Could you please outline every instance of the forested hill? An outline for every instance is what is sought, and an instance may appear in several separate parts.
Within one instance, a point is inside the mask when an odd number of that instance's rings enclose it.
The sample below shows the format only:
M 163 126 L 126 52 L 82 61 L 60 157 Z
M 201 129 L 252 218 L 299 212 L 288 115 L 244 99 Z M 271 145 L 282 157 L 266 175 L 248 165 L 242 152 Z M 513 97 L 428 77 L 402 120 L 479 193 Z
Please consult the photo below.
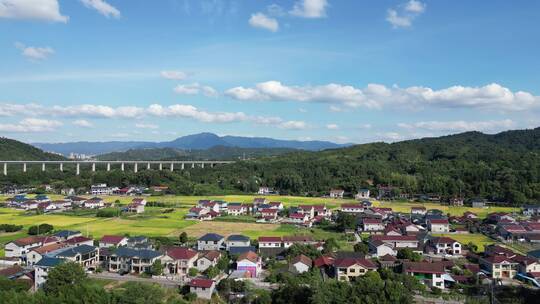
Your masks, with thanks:
M 202 172 L 205 176 L 204 180 L 219 180 L 222 186 L 237 187 L 247 191 L 253 191 L 260 183 L 291 193 L 307 193 L 320 194 L 326 192 L 331 188 L 338 187 L 354 193 L 358 187 L 369 187 L 375 191 L 375 185 L 386 184 L 401 187 L 401 191 L 409 193 L 434 193 L 447 196 L 462 194 L 467 197 L 483 197 L 518 204 L 540 200 L 540 128 L 532 130 L 509 131 L 494 135 L 488 135 L 477 132 L 470 132 L 448 136 L 405 141 L 391 144 L 381 143 L 374 143 L 317 152 L 294 152 L 283 156 L 246 162 L 241 162 L 212 171 Z
M 27 144 L 14 140 L 6 138 L 0 137 L 0 160 L 61 160 L 65 158 L 55 154 L 47 153 L 31 145 Z
M 208 149 L 194 150 L 189 150 L 170 148 L 159 148 L 133 149 L 123 152 L 114 152 L 96 156 L 100 160 L 227 160 L 250 159 L 254 158 L 280 155 L 296 150 L 287 148 L 244 148 L 220 146 L 215 146 Z

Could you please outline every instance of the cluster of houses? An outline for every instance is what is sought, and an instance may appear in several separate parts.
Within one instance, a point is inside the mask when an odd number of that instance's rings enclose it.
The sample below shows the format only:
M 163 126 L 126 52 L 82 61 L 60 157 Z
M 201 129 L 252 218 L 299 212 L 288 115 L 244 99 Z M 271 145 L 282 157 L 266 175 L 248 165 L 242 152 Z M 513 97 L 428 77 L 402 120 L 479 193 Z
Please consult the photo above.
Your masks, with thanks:
M 96 197 L 88 198 L 77 196 L 67 196 L 63 199 L 56 200 L 52 200 L 46 195 L 41 194 L 29 199 L 26 194 L 19 194 L 5 200 L 5 202 L 8 207 L 28 211 L 38 210 L 45 213 L 54 212 L 60 212 L 73 209 L 73 208 L 94 209 L 99 209 L 112 206 L 112 203 L 106 203 L 102 197 Z M 124 210 L 128 212 L 139 213 L 143 213 L 146 205 L 146 200 L 143 198 L 134 198 L 130 204 Z
M 227 202 L 219 200 L 202 200 L 198 201 L 197 205 L 191 208 L 185 217 L 189 219 L 204 221 L 205 220 L 211 220 L 219 216 L 225 215 L 232 216 L 252 216 L 262 223 L 279 223 L 292 224 L 300 226 L 309 227 L 323 219 L 330 219 L 332 215 L 332 211 L 324 205 L 300 205 L 289 208 L 286 213 L 282 202 L 270 201 L 263 197 L 255 198 L 251 204 L 243 203 Z

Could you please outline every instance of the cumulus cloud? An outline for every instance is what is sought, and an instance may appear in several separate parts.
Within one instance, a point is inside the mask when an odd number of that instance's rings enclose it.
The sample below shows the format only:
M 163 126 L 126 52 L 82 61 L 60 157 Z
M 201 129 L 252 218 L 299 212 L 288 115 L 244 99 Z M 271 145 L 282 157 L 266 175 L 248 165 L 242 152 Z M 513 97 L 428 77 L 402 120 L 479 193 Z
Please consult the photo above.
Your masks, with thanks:
M 167 70 L 169 71 L 161 71 L 160 74 L 162 78 L 173 80 L 183 80 L 187 78 L 188 76 L 185 72 L 179 71 Z
M 296 2 L 290 12 L 291 15 L 306 18 L 321 18 L 326 16 L 326 8 L 328 5 L 327 0 L 301 0 Z
M 330 130 L 335 130 L 339 129 L 339 126 L 336 124 L 328 124 L 327 123 L 326 128 Z
M 470 122 L 466 121 L 432 121 L 418 122 L 410 124 L 406 123 L 400 123 L 397 125 L 401 128 L 412 130 L 413 129 L 421 129 L 431 131 L 453 132 L 476 131 L 498 131 L 505 130 L 510 128 L 515 127 L 515 123 L 509 119 L 503 120 L 475 121 Z
M 203 85 L 198 84 L 200 83 L 194 83 L 190 84 L 187 84 L 179 85 L 174 88 L 174 91 L 179 94 L 194 95 L 196 95 L 200 93 L 208 97 L 215 97 L 219 95 L 217 91 L 213 88 L 209 86 Z
M 479 87 L 453 86 L 448 88 L 437 90 L 428 87 L 416 86 L 405 88 L 401 88 L 397 86 L 387 87 L 380 84 L 369 84 L 364 88 L 360 89 L 353 86 L 334 83 L 316 86 L 291 86 L 285 85 L 278 81 L 268 81 L 256 84 L 254 88 L 236 87 L 226 90 L 225 95 L 238 100 L 249 101 L 286 101 L 309 102 L 330 103 L 333 111 L 340 111 L 340 106 L 355 107 L 381 108 L 385 106 L 395 106 L 418 109 L 424 107 L 463 108 L 474 108 L 517 111 L 538 108 L 540 104 L 540 96 L 536 96 L 528 92 L 520 91 L 513 92 L 507 88 L 495 83 Z
M 20 133 L 41 132 L 54 131 L 58 127 L 62 126 L 62 123 L 58 121 L 34 118 L 26 118 L 17 123 L 0 123 L 0 131 L 4 132 L 13 133 Z
M 80 126 L 78 127 L 91 128 L 95 126 L 90 122 L 86 120 L 82 119 L 78 119 L 80 120 L 75 120 L 73 121 L 73 125 Z
M 268 14 L 272 16 L 281 17 L 285 15 L 286 13 L 284 9 L 279 5 L 275 4 L 272 4 L 267 6 L 267 10 Z
M 113 6 L 103 0 L 79 0 L 88 8 L 94 9 L 97 11 L 101 14 L 109 18 L 111 17 L 116 18 L 120 18 L 121 14 L 119 10 Z
M 425 4 L 419 1 L 415 0 L 411 0 L 406 3 L 401 5 L 396 8 L 392 8 L 388 9 L 386 19 L 394 28 L 410 27 L 415 19 L 420 15 L 425 12 L 426 6 Z
M 54 50 L 50 47 L 40 47 L 26 46 L 20 42 L 16 42 L 14 46 L 20 50 L 21 50 L 21 55 L 22 55 L 28 59 L 33 60 L 42 60 L 47 59 L 50 55 L 54 54 Z
M 0 18 L 15 19 L 35 20 L 53 22 L 58 22 L 67 23 L 69 17 L 61 15 L 58 0 L 0 0 Z
M 277 20 L 264 14 L 259 12 L 259 13 L 252 14 L 248 22 L 253 27 L 269 30 L 269 31 L 274 32 L 278 31 L 279 27 L 279 24 Z

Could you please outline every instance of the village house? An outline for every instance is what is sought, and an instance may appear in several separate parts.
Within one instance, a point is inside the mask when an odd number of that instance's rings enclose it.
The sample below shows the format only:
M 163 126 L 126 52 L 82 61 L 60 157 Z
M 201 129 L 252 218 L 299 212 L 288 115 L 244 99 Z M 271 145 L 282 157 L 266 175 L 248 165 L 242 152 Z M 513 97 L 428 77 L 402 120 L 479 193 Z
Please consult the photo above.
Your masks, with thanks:
M 522 208 L 522 213 L 527 216 L 531 216 L 540 215 L 540 205 L 524 205 Z
M 260 205 L 267 204 L 268 202 L 268 200 L 266 198 L 262 197 L 258 197 L 253 199 L 253 204 L 254 208 L 256 208 Z
M 337 199 L 342 199 L 344 196 L 345 191 L 341 189 L 331 189 L 329 194 L 330 198 Z
M 198 208 L 202 208 L 207 210 L 209 211 L 213 211 L 219 213 L 220 211 L 220 206 L 217 202 L 208 200 L 199 200 L 197 206 Z
M 62 230 L 53 234 L 53 236 L 57 237 L 58 239 L 62 241 L 66 241 L 72 238 L 82 236 L 82 233 L 79 231 L 66 230 Z
M 90 268 L 95 268 L 99 262 L 99 248 L 97 247 L 86 245 L 81 245 L 79 246 L 69 247 L 58 252 L 54 254 L 55 257 L 65 259 L 63 260 L 74 262 L 82 266 L 87 269 Z
M 207 269 L 212 266 L 216 266 L 218 262 L 221 257 L 221 255 L 220 251 L 214 250 L 209 250 L 211 251 L 200 252 L 199 257 L 196 262 L 196 268 L 200 271 L 198 272 L 203 272 Z
M 360 213 L 364 212 L 364 206 L 361 204 L 342 204 L 341 207 L 341 212 L 350 213 Z
M 114 251 L 109 253 L 108 262 L 108 271 L 113 272 L 142 273 L 149 271 L 156 260 L 160 259 L 162 257 L 162 253 L 153 250 L 141 249 L 139 250 L 126 247 L 119 247 Z
M 414 236 L 403 236 L 381 235 L 372 235 L 370 238 L 370 242 L 375 241 L 379 241 L 389 245 L 393 248 L 399 249 L 402 248 L 406 248 L 417 249 L 419 246 L 419 240 Z
M 105 205 L 104 200 L 98 197 L 94 197 L 90 199 L 84 201 L 83 205 L 85 208 L 92 209 L 99 209 L 104 207 Z
M 248 210 L 246 206 L 246 205 L 239 203 L 232 203 L 228 204 L 226 213 L 229 215 L 238 216 L 247 214 Z
M 309 271 L 312 266 L 313 262 L 310 258 L 302 254 L 291 259 L 291 260 L 288 267 L 289 271 L 295 274 L 300 274 Z
M 65 261 L 62 259 L 50 257 L 43 257 L 40 261 L 33 265 L 34 273 L 34 291 L 40 288 L 44 285 L 47 280 L 48 276 L 48 272 L 53 268 L 59 265 Z
M 20 202 L 19 208 L 27 211 L 34 210 L 38 209 L 39 204 L 37 201 L 33 200 L 28 200 L 21 203 Z
M 255 252 L 249 251 L 238 256 L 236 270 L 241 271 L 245 271 L 249 272 L 251 278 L 258 277 L 262 269 L 262 260 Z
M 310 205 L 299 205 L 297 208 L 297 209 L 296 213 L 301 214 L 306 214 L 308 217 L 309 220 L 315 216 L 315 211 L 314 206 Z
M 378 267 L 371 261 L 366 259 L 354 258 L 339 258 L 334 261 L 335 272 L 336 278 L 341 281 L 352 281 L 358 277 L 365 275 L 369 271 L 375 271 Z
M 474 208 L 484 208 L 486 205 L 486 200 L 480 199 L 473 199 L 471 202 L 471 206 Z
M 212 233 L 208 233 L 200 237 L 197 241 L 197 250 L 201 251 L 210 250 L 220 250 L 223 246 L 224 241 L 224 237 L 218 234 Z
M 213 280 L 196 278 L 197 279 L 192 279 L 188 284 L 190 291 L 191 292 L 197 295 L 198 298 L 210 300 L 215 289 L 215 283 Z
M 383 219 L 385 219 L 389 217 L 393 212 L 392 208 L 378 207 L 372 207 L 366 210 L 365 209 L 365 213 L 369 215 L 379 217 Z
M 439 255 L 462 255 L 462 247 L 460 243 L 453 239 L 449 237 L 436 237 L 429 240 L 425 250 L 427 253 L 431 253 Z
M 82 236 L 75 236 L 63 242 L 66 244 L 70 246 L 74 246 L 85 245 L 93 246 L 94 242 L 94 240 L 90 238 Z
M 296 213 L 291 213 L 285 222 L 296 225 L 309 226 L 310 226 L 310 219 L 308 214 Z
M 56 251 L 67 246 L 66 244 L 62 243 L 53 243 L 48 245 L 34 248 L 29 251 L 26 255 L 26 263 L 28 266 L 32 266 L 38 262 L 49 253 L 52 252 Z
M 257 194 L 262 195 L 276 194 L 276 192 L 273 188 L 267 187 L 259 187 Z
M 270 208 L 274 209 L 283 210 L 284 208 L 284 206 L 282 202 L 271 202 L 269 203 L 270 207 Z
M 179 247 L 173 247 L 167 249 L 163 257 L 161 257 L 161 261 L 164 267 L 164 274 L 173 276 L 180 275 L 188 275 L 189 269 L 195 267 L 198 256 L 198 252 L 189 248 Z
M 370 197 L 370 190 L 365 188 L 360 188 L 355 196 L 355 199 L 360 200 L 369 199 Z
M 127 206 L 126 211 L 128 212 L 137 214 L 144 213 L 145 209 L 145 205 L 141 203 L 137 202 L 132 202 Z
M 381 219 L 369 218 L 364 218 L 362 221 L 362 231 L 371 233 L 382 232 L 385 228 L 385 226 Z
M 428 230 L 432 232 L 433 233 L 446 233 L 450 232 L 450 225 L 447 219 L 428 219 L 427 222 Z
M 99 247 L 102 248 L 115 247 L 126 246 L 128 238 L 123 236 L 110 235 L 106 235 L 102 237 L 102 238 L 99 242 Z
M 226 250 L 230 251 L 231 248 L 236 247 L 248 247 L 251 245 L 250 242 L 250 238 L 246 236 L 242 235 L 229 235 L 226 240 L 225 242 Z
M 403 273 L 413 276 L 423 282 L 428 286 L 443 289 L 445 288 L 444 279 L 445 271 L 443 263 L 415 262 L 411 262 L 407 261 L 403 263 Z
M 267 208 L 263 209 L 260 212 L 262 218 L 268 221 L 274 221 L 277 219 L 278 215 L 278 209 L 274 209 Z
M 479 216 L 475 213 L 468 211 L 467 211 L 463 213 L 463 217 L 467 219 L 477 219 L 478 217 Z
M 6 258 L 16 257 L 24 259 L 26 258 L 26 254 L 32 249 L 60 242 L 59 238 L 47 236 L 29 236 L 12 241 L 7 243 L 4 247 L 4 254 Z
M 103 195 L 112 195 L 114 190 L 114 188 L 106 186 L 108 185 L 106 184 L 98 184 L 94 185 L 91 185 L 90 192 L 90 194 L 94 196 Z

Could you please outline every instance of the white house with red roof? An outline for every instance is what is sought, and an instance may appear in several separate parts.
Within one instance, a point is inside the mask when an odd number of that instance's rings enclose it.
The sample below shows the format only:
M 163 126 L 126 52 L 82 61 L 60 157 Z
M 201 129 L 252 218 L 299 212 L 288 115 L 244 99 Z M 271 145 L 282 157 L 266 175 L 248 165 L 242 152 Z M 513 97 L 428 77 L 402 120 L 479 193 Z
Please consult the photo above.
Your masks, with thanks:
M 115 235 L 104 235 L 99 242 L 99 247 L 102 248 L 114 247 L 125 246 L 127 245 L 128 239 L 127 237 Z
M 431 287 L 435 287 L 441 289 L 445 289 L 444 278 L 445 273 L 444 264 L 436 262 L 432 263 L 428 262 L 407 262 L 407 261 L 403 263 L 403 271 L 404 273 L 415 277 L 427 285 Z
M 345 191 L 342 189 L 331 189 L 329 194 L 330 198 L 337 199 L 342 199 L 344 196 Z
M 282 202 L 271 202 L 269 204 L 271 209 L 272 208 L 280 210 L 283 210 L 284 208 L 284 206 Z
M 229 215 L 238 216 L 247 214 L 248 210 L 247 206 L 243 204 L 228 204 L 226 213 Z
M 438 255 L 462 255 L 462 245 L 455 240 L 449 237 L 435 237 L 428 241 L 428 246 L 426 246 L 425 251 L 428 253 L 432 253 Z
M 244 271 L 248 271 L 250 273 L 250 277 L 253 278 L 258 277 L 258 276 L 262 270 L 262 260 L 255 252 L 249 251 L 238 256 L 237 261 L 237 266 L 236 270 Z
M 297 213 L 302 214 L 307 214 L 309 218 L 310 219 L 314 217 L 315 215 L 315 211 L 314 206 L 310 205 L 299 205 L 297 209 Z
M 26 257 L 26 254 L 32 249 L 60 242 L 60 240 L 53 236 L 27 236 L 29 237 L 20 238 L 13 241 L 8 242 L 4 247 L 5 257 L 10 258 L 15 257 L 22 258 Z
M 273 221 L 277 219 L 279 210 L 278 209 L 274 209 L 266 208 L 261 210 L 261 217 L 266 220 L 271 221 Z
M 192 279 L 188 284 L 189 288 L 190 288 L 190 292 L 195 293 L 199 299 L 200 298 L 210 300 L 215 289 L 215 281 L 209 279 L 205 279 L 197 278 L 196 279 Z
M 336 278 L 341 281 L 352 281 L 358 277 L 364 275 L 370 271 L 374 271 L 378 268 L 371 260 L 356 258 L 339 258 L 334 261 L 334 263 Z
M 358 203 L 353 203 L 355 204 L 342 204 L 340 210 L 342 211 L 340 212 L 351 213 L 360 213 L 364 212 L 364 207 L 362 204 Z
M 289 216 L 286 220 L 287 223 L 298 225 L 307 226 L 311 226 L 311 224 L 309 216 L 307 213 L 301 214 L 303 213 L 293 213 L 289 215 Z
M 448 220 L 446 219 L 428 219 L 427 222 L 428 230 L 434 233 L 446 233 L 450 232 L 450 225 Z
M 364 218 L 362 221 L 362 230 L 365 232 L 380 232 L 384 231 L 385 227 L 384 223 L 381 219 L 371 218 Z
M 414 215 L 425 215 L 427 212 L 426 208 L 423 206 L 415 206 L 411 207 L 411 214 Z
M 72 246 L 77 246 L 84 245 L 93 246 L 94 242 L 93 239 L 87 237 L 81 236 L 77 236 L 73 237 L 64 242 L 65 243 Z
M 259 248 L 278 248 L 282 247 L 282 238 L 280 237 L 276 237 L 272 236 L 268 237 L 269 236 L 262 236 L 264 237 L 259 237 L 258 240 Z
M 147 202 L 146 199 L 142 198 L 133 198 L 132 201 L 132 203 L 136 204 L 140 204 L 141 205 L 146 206 Z

